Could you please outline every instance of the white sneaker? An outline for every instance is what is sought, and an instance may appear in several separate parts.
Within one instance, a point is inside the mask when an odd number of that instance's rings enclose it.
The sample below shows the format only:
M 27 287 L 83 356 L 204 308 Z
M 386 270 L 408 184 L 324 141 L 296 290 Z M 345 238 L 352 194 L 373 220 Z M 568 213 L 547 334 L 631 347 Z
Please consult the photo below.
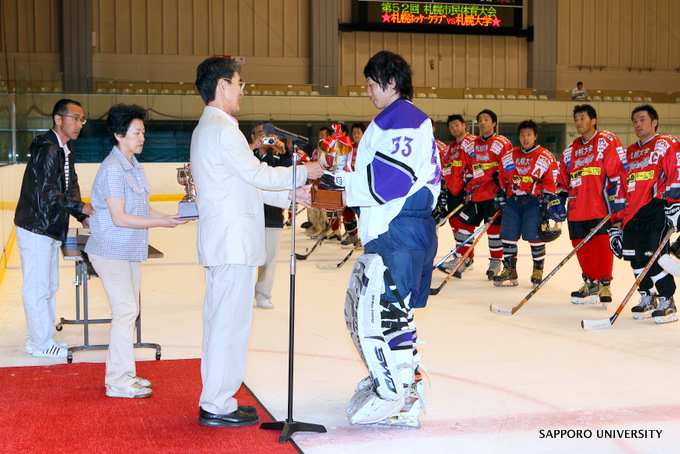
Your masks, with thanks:
M 57 343 L 54 340 L 51 345 L 44 350 L 40 351 L 32 347 L 31 355 L 35 357 L 54 358 L 63 358 L 67 357 L 68 350 Z
M 35 349 L 32 345 L 30 339 L 27 339 L 25 347 L 25 352 L 30 355 L 32 355 Z M 55 341 L 58 346 L 64 348 L 68 349 L 68 344 L 65 342 L 57 342 Z
M 152 383 L 149 380 L 136 376 L 134 378 L 136 384 L 146 388 L 150 388 L 152 387 Z
M 265 309 L 273 309 L 274 306 L 270 299 L 264 298 L 266 299 L 259 300 L 257 303 L 257 307 Z
M 126 388 L 118 388 L 110 385 L 106 385 L 106 394 L 108 397 L 131 398 L 147 398 L 152 396 L 153 392 L 150 388 L 144 387 L 135 382 L 131 385 Z

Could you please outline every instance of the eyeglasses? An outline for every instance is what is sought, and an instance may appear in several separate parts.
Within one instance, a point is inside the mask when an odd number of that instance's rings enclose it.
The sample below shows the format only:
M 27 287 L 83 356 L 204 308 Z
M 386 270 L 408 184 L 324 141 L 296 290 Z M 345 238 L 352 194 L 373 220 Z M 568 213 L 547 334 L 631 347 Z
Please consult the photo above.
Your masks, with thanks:
M 245 82 L 241 81 L 239 81 L 238 84 L 240 88 L 240 89 L 242 93 L 246 84 Z M 231 84 L 234 81 L 227 79 L 225 79 L 227 82 Z
M 82 125 L 85 125 L 87 123 L 87 119 L 85 117 L 81 117 L 78 115 L 56 114 L 63 117 L 68 117 L 80 122 L 81 122 Z

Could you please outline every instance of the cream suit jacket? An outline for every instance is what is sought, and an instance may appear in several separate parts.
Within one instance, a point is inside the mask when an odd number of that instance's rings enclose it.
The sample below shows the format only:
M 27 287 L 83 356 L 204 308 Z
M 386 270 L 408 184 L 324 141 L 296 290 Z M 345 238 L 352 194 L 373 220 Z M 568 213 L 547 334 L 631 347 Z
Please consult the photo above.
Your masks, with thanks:
M 196 187 L 196 199 L 199 216 L 197 231 L 197 246 L 199 263 L 205 266 L 211 266 L 231 264 L 254 266 L 262 265 L 265 261 L 265 228 L 263 204 L 287 208 L 291 204 L 287 197 L 292 185 L 292 167 L 271 167 L 259 161 L 250 149 L 245 137 L 239 129 L 237 120 L 218 108 L 206 106 L 197 126 L 193 132 L 190 149 L 192 174 Z M 297 186 L 302 186 L 306 182 L 307 172 L 305 166 L 297 166 Z

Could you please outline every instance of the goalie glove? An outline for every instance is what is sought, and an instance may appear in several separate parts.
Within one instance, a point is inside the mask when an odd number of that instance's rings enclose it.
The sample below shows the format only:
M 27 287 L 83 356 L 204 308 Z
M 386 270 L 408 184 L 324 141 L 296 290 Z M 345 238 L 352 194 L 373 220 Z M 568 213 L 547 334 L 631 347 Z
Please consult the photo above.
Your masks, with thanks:
M 610 247 L 613 253 L 617 258 L 621 259 L 623 256 L 623 233 L 620 229 L 616 227 L 611 227 L 608 231 Z
M 321 178 L 321 182 L 325 187 L 330 188 L 344 188 L 346 183 L 346 179 L 347 172 L 339 171 L 334 174 L 325 171 Z

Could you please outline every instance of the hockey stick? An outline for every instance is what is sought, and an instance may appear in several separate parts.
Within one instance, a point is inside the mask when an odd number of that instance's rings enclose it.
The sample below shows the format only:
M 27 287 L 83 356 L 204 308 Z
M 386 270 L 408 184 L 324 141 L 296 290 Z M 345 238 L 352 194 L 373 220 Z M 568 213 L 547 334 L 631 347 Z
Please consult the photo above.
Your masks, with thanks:
M 464 203 L 461 203 L 437 223 L 437 227 L 441 227 L 445 224 L 447 220 L 459 211 L 464 207 Z
M 320 270 L 336 270 L 343 266 L 351 256 L 355 250 L 359 248 L 359 246 L 355 246 L 355 247 L 351 249 L 349 253 L 338 263 L 332 264 L 334 263 L 317 263 L 316 267 Z
M 490 311 L 502 315 L 512 315 L 516 312 L 537 292 L 542 288 L 545 283 L 565 265 L 568 260 L 576 254 L 578 250 L 582 248 L 602 227 L 610 218 L 612 214 L 609 214 L 596 225 L 566 257 L 530 292 L 527 294 L 521 302 L 512 308 L 505 307 L 495 304 L 490 304 Z
M 454 249 L 452 250 L 445 256 L 433 266 L 433 270 L 438 269 L 448 275 L 449 271 L 441 267 L 441 265 L 452 256 L 457 253 L 460 248 L 468 243 L 472 240 L 483 230 L 486 224 L 482 225 L 469 236 Z
M 458 262 L 450 271 L 441 285 L 437 288 L 430 288 L 429 295 L 437 295 L 454 274 L 462 265 L 484 233 L 488 230 L 491 225 L 498 217 L 501 213 L 502 209 L 499 209 L 482 228 L 477 235 L 467 251 L 463 254 Z
M 671 227 L 652 257 L 642 271 L 638 276 L 633 285 L 615 312 L 610 318 L 602 320 L 581 320 L 581 327 L 585 330 L 593 330 L 611 327 L 622 311 L 625 306 L 644 278 L 653 264 L 659 256 L 672 235 L 676 230 L 672 227 Z
M 326 237 L 328 233 L 332 228 L 332 224 L 337 216 L 335 212 L 330 220 L 326 229 L 313 246 L 308 250 L 306 254 L 295 253 L 296 260 L 306 260 L 317 247 L 323 242 Z

